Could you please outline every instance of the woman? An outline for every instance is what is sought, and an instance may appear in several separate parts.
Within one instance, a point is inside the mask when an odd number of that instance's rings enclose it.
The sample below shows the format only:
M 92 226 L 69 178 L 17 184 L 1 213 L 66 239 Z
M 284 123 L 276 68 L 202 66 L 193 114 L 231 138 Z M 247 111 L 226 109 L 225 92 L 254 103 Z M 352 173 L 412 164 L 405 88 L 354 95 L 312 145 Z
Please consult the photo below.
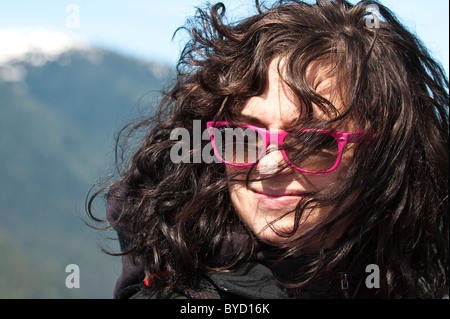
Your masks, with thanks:
M 164 97 L 155 115 L 131 127 L 131 132 L 144 128 L 148 129 L 120 178 L 96 193 L 89 204 L 102 192 L 107 191 L 108 222 L 119 234 L 124 271 L 116 286 L 115 297 L 150 298 L 441 298 L 448 292 L 448 83 L 442 70 L 419 41 L 404 28 L 387 8 L 377 3 L 380 19 L 368 11 L 374 4 L 362 3 L 355 5 L 342 1 L 319 1 L 313 5 L 295 1 L 280 1 L 270 9 L 257 5 L 258 14 L 236 23 L 226 23 L 224 6 L 220 3 L 198 13 L 186 28 L 192 37 L 180 57 L 176 84 Z M 198 131 L 207 132 L 208 139 L 196 143 L 192 136 Z M 179 140 L 179 130 L 190 133 L 191 140 Z M 180 143 L 190 148 L 179 160 Z M 206 160 L 214 149 L 215 161 Z

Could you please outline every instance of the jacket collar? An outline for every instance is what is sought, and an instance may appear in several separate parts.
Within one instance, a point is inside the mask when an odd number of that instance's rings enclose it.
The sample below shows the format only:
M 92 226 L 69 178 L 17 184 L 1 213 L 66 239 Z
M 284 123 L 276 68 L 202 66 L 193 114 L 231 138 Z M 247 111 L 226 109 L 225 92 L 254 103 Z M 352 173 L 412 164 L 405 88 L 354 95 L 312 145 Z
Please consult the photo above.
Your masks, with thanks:
M 245 298 L 256 299 L 285 299 L 289 297 L 286 290 L 282 287 L 274 277 L 270 269 L 261 263 L 249 262 L 240 267 L 235 271 L 222 272 L 214 271 L 208 271 L 206 274 L 221 291 Z

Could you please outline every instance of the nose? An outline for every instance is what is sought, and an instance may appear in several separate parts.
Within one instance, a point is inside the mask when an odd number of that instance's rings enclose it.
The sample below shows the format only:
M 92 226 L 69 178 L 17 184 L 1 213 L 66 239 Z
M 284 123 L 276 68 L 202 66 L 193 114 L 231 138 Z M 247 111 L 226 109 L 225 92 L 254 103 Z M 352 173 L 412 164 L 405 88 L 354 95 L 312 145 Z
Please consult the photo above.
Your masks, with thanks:
M 279 165 L 279 164 L 284 162 L 284 159 L 282 155 L 277 146 L 278 145 L 270 145 L 267 149 L 266 154 L 262 157 L 258 163 L 257 168 L 259 174 L 264 175 L 271 175 L 277 172 Z

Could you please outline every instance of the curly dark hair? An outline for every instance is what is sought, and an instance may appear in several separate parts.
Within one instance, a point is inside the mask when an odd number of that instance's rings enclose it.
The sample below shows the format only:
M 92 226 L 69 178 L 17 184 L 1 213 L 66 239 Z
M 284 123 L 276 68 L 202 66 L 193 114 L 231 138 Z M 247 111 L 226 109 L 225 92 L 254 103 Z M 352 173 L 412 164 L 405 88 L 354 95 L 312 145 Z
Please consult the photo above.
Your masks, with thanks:
M 322 249 L 315 259 L 304 265 L 293 275 L 289 286 L 299 288 L 351 264 L 361 258 L 368 258 L 380 267 L 381 282 L 375 298 L 441 298 L 448 294 L 449 254 L 448 157 L 449 153 L 448 98 L 448 80 L 441 67 L 430 55 L 422 43 L 399 23 L 392 12 L 378 2 L 366 1 L 353 5 L 346 1 L 318 1 L 314 4 L 281 0 L 269 8 L 256 3 L 257 14 L 237 22 L 227 22 L 224 5 L 220 3 L 200 9 L 184 28 L 191 35 L 177 66 L 176 82 L 166 91 L 155 114 L 127 127 L 119 134 L 116 151 L 121 152 L 121 141 L 126 141 L 135 132 L 147 130 L 130 158 L 121 159 L 120 177 L 90 195 L 86 206 L 90 217 L 99 220 L 93 213 L 93 202 L 102 193 L 118 207 L 109 224 L 126 239 L 127 246 L 117 255 L 129 255 L 143 265 L 146 274 L 168 272 L 168 278 L 159 288 L 170 287 L 191 274 L 208 269 L 231 269 L 250 257 L 255 250 L 256 236 L 243 226 L 230 200 L 224 163 L 175 163 L 169 158 L 170 151 L 177 141 L 170 139 L 170 132 L 177 128 L 185 128 L 192 133 L 194 120 L 200 120 L 205 130 L 207 121 L 215 119 L 233 122 L 238 119 L 242 109 L 248 99 L 262 94 L 266 88 L 268 65 L 275 57 L 282 57 L 285 64 L 284 81 L 302 102 L 300 127 L 311 116 L 313 103 L 326 113 L 334 116 L 320 127 L 332 127 L 350 117 L 357 121 L 366 132 L 373 132 L 367 142 L 358 144 L 352 164 L 342 178 L 339 188 L 317 193 L 301 202 L 294 214 L 301 216 L 302 211 L 315 205 L 335 205 L 334 216 L 305 235 L 287 237 L 282 247 L 285 257 L 297 254 L 303 242 L 317 236 L 323 239 L 332 226 L 344 218 L 349 220 L 345 233 L 328 249 Z M 337 88 L 345 98 L 346 109 L 337 113 L 331 102 L 318 95 L 306 79 L 306 69 L 317 62 L 329 66 L 330 75 L 337 79 Z M 240 228 L 245 233 L 244 242 L 227 258 L 215 263 L 211 262 L 223 247 L 235 247 L 233 239 Z M 376 5 L 379 12 L 379 27 L 367 26 L 369 5 Z M 190 157 L 208 142 L 204 140 L 201 145 L 191 145 Z

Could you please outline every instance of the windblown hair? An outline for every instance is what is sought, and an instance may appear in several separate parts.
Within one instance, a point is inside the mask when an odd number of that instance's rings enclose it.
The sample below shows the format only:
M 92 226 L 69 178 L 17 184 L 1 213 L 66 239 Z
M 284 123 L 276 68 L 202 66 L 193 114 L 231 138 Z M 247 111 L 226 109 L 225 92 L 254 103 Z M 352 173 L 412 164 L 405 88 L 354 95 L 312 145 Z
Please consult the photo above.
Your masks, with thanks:
M 296 212 L 297 222 L 305 209 L 319 205 L 335 207 L 327 220 L 306 234 L 287 236 L 283 248 L 287 256 L 297 254 L 305 241 L 320 238 L 323 244 L 332 225 L 345 218 L 349 220 L 346 231 L 330 249 L 322 249 L 316 260 L 306 264 L 291 278 L 290 286 L 300 288 L 367 257 L 380 268 L 381 281 L 376 298 L 441 298 L 448 293 L 449 257 L 448 154 L 448 81 L 440 65 L 431 57 L 422 43 L 402 26 L 391 12 L 378 2 L 366 1 L 353 5 L 345 1 L 335 0 L 309 4 L 298 1 L 279 1 L 269 8 L 256 3 L 257 14 L 237 22 L 227 22 L 224 5 L 220 3 L 199 10 L 184 28 L 191 36 L 181 55 L 177 68 L 176 82 L 164 95 L 155 115 L 129 126 L 122 133 L 122 137 L 146 127 L 147 132 L 126 163 L 120 177 L 92 195 L 88 203 L 88 212 L 92 218 L 99 220 L 92 212 L 92 202 L 103 192 L 118 208 L 109 224 L 126 238 L 127 246 L 120 254 L 131 256 L 143 264 L 146 274 L 167 272 L 169 279 L 164 285 L 171 287 L 191 273 L 207 269 L 230 269 L 249 258 L 255 249 L 255 236 L 244 227 L 246 239 L 228 260 L 210 263 L 223 247 L 233 247 L 235 232 L 243 227 L 230 200 L 224 163 L 174 163 L 169 156 L 171 147 L 179 141 L 170 140 L 170 132 L 176 128 L 185 128 L 192 132 L 194 120 L 201 120 L 203 130 L 210 119 L 236 121 L 247 99 L 263 94 L 267 84 L 268 64 L 275 58 L 282 58 L 284 68 L 281 77 L 298 97 L 302 106 L 299 128 L 311 117 L 313 104 L 332 117 L 320 127 L 335 127 L 350 117 L 371 136 L 356 147 L 353 161 L 343 177 L 338 188 L 324 190 L 301 202 Z M 328 75 L 336 80 L 336 89 L 345 99 L 345 109 L 338 112 L 331 102 L 318 95 L 306 79 L 308 71 L 316 62 L 327 67 Z M 379 27 L 370 27 L 366 23 L 371 17 L 367 7 L 374 4 L 378 7 Z

